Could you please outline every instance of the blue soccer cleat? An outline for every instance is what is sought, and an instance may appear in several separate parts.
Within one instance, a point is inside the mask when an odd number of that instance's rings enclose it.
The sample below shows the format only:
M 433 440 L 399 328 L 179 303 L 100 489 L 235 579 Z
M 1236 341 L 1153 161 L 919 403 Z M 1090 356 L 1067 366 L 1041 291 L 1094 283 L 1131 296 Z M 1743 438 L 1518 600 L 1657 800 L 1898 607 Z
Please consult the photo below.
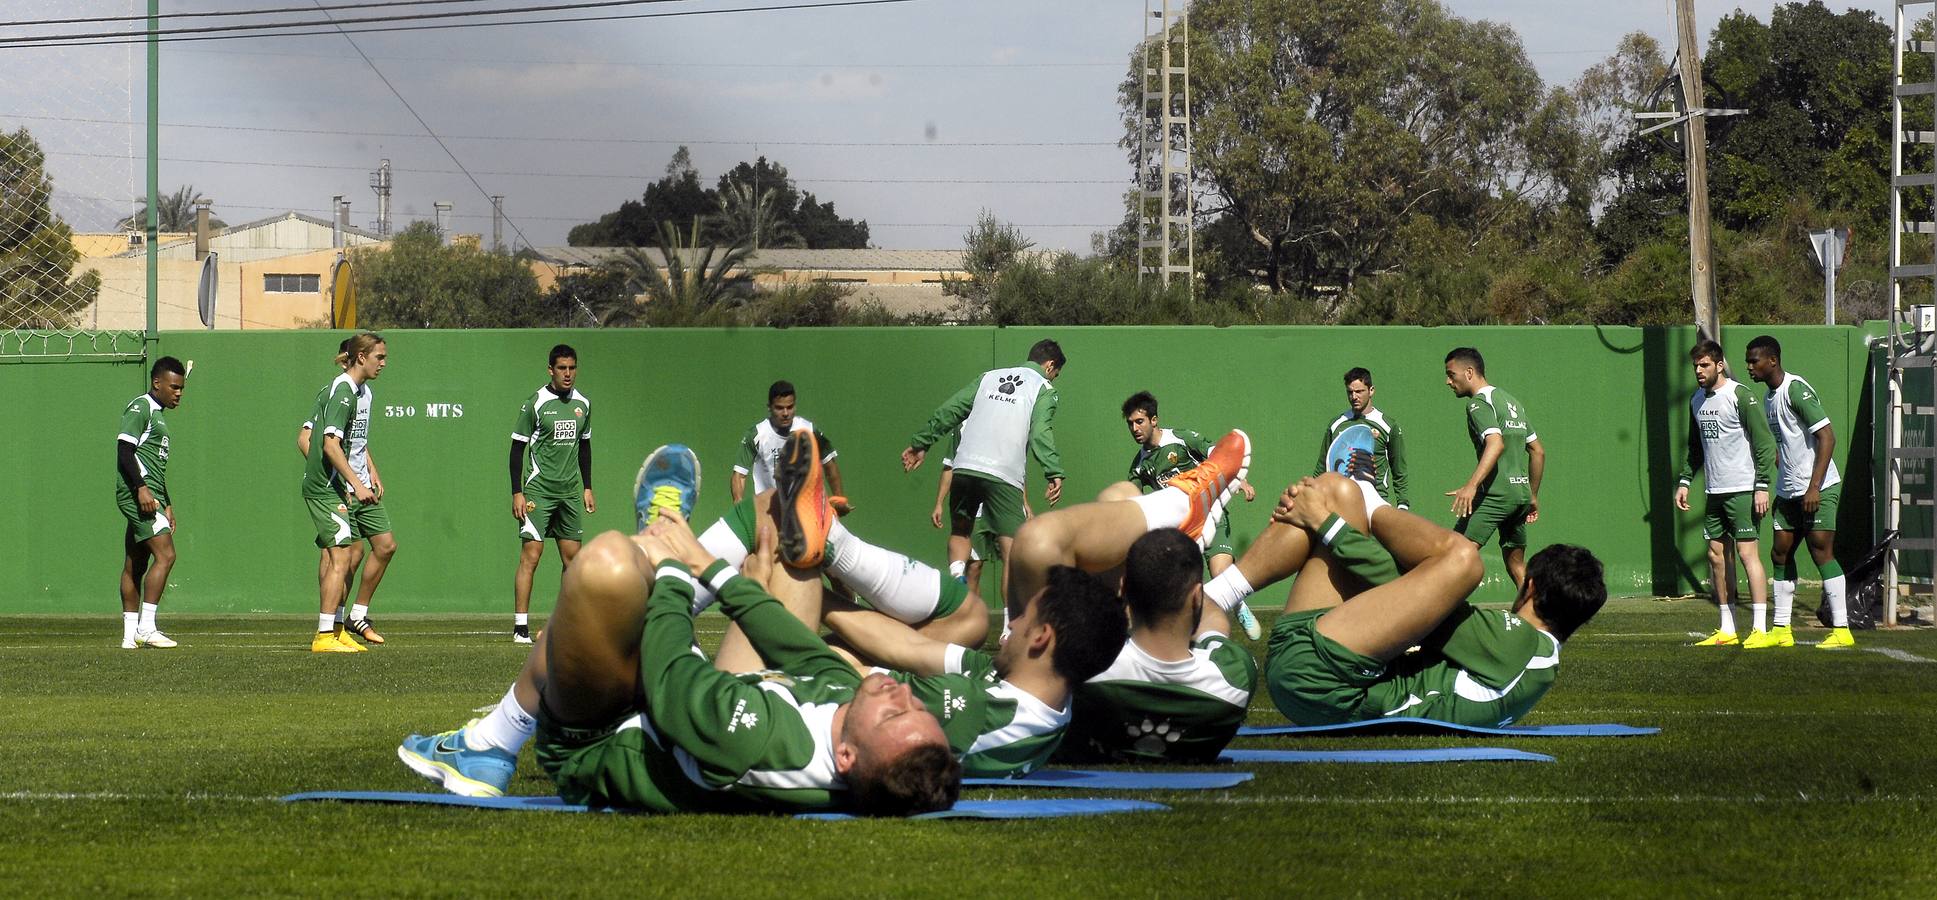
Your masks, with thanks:
M 473 750 L 466 742 L 466 730 L 477 722 L 473 720 L 463 728 L 430 736 L 411 734 L 398 746 L 397 754 L 404 764 L 423 777 L 437 783 L 447 791 L 461 796 L 493 798 L 503 796 L 515 771 L 516 755 L 497 749 Z
M 683 517 L 690 520 L 696 508 L 701 484 L 701 465 L 692 450 L 683 444 L 669 444 L 657 448 L 646 457 L 635 480 L 636 529 L 642 531 L 657 520 L 661 509 L 675 510 Z

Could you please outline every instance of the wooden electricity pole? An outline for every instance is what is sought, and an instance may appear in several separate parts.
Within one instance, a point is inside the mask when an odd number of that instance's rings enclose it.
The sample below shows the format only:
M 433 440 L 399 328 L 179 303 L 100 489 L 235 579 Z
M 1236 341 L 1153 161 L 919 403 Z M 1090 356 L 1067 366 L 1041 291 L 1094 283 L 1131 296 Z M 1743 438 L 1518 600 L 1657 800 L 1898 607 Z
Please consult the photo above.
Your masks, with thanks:
M 1678 32 L 1678 74 L 1683 96 L 1685 173 L 1688 185 L 1688 202 L 1691 292 L 1697 328 L 1702 336 L 1720 341 L 1719 320 L 1714 303 L 1710 235 L 1710 215 L 1706 163 L 1706 133 L 1703 82 L 1699 57 L 1693 0 L 1676 0 Z

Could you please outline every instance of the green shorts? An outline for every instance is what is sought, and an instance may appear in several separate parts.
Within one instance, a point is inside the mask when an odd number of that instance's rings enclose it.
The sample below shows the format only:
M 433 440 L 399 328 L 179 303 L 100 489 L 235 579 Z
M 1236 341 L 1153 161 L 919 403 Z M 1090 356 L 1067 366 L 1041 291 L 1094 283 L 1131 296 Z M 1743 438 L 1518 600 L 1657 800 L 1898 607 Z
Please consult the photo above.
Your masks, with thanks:
M 992 477 L 956 468 L 953 475 L 948 501 L 949 512 L 955 520 L 969 519 L 977 515 L 977 509 L 988 519 L 996 534 L 1001 537 L 1013 538 L 1025 520 L 1022 490 Z
M 986 514 L 978 514 L 970 534 L 971 559 L 983 561 L 1002 561 L 1002 556 L 998 536 L 992 524 Z
M 582 493 L 576 497 L 544 497 L 527 494 L 526 515 L 520 523 L 519 534 L 524 542 L 542 542 L 547 539 L 582 542 L 585 513 Z
M 1739 491 L 1726 493 L 1708 494 L 1703 525 L 1704 538 L 1710 541 L 1718 541 L 1731 537 L 1737 540 L 1756 540 L 1759 535 L 1760 518 L 1754 514 L 1753 491 Z
M 1234 543 L 1231 534 L 1231 519 L 1228 508 L 1224 517 L 1220 519 L 1211 542 L 1204 550 L 1203 555 L 1207 562 L 1212 558 L 1222 554 L 1235 558 Z
M 627 717 L 600 729 L 557 727 L 541 709 L 533 744 L 535 757 L 554 784 L 561 799 L 567 803 L 665 813 L 716 808 L 728 796 L 700 789 L 680 770 L 675 754 L 659 748 L 645 726 L 624 728 L 634 717 Z M 643 714 L 636 717 L 643 724 Z
M 1362 711 L 1373 687 L 1385 677 L 1387 664 L 1351 651 L 1316 631 L 1317 620 L 1327 610 L 1309 610 L 1282 615 L 1273 627 L 1268 640 L 1265 676 L 1269 693 L 1278 709 L 1294 724 L 1311 726 L 1356 721 L 1367 717 Z
M 392 532 L 387 513 L 379 500 L 368 503 L 359 503 L 351 500 L 348 510 L 352 525 L 354 538 L 360 540 Z
M 158 494 L 151 489 L 159 505 L 155 513 L 144 516 L 140 511 L 138 503 L 133 495 L 117 495 L 117 505 L 127 524 L 127 533 L 134 542 L 144 542 L 158 535 L 174 533 L 173 524 L 163 512 L 171 505 L 164 491 Z
M 302 498 L 316 531 L 315 545 L 321 548 L 347 547 L 355 542 L 356 536 L 350 517 L 348 506 L 339 498 L 315 498 L 306 496 Z
M 1470 515 L 1457 521 L 1452 529 L 1482 547 L 1497 532 L 1501 549 L 1525 548 L 1527 544 L 1527 518 L 1530 508 L 1526 502 L 1510 500 L 1491 494 L 1480 496 Z
M 1820 491 L 1818 510 L 1813 515 L 1804 511 L 1801 496 L 1790 498 L 1777 498 L 1773 505 L 1773 528 L 1777 531 L 1835 531 L 1842 486 L 1840 483 Z

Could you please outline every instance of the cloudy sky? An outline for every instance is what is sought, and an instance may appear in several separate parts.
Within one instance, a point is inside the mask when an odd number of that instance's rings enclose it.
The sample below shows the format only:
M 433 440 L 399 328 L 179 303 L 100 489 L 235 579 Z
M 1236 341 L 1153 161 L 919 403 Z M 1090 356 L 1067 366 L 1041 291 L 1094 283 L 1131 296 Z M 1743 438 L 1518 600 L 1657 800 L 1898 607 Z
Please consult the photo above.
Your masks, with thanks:
M 457 231 L 490 233 L 489 193 L 506 196 L 507 242 L 560 246 L 568 229 L 637 196 L 684 143 L 707 182 L 740 160 L 762 154 L 787 166 L 801 186 L 871 225 L 874 244 L 888 248 L 952 248 L 982 208 L 1023 227 L 1041 246 L 1087 250 L 1090 234 L 1116 222 L 1131 172 L 1120 138 L 1114 90 L 1143 31 L 1143 0 L 916 0 L 871 6 L 353 36 L 368 61 L 341 34 L 169 44 L 163 48 L 160 181 L 164 192 L 192 183 L 230 224 L 297 210 L 324 216 L 332 194 L 350 198 L 354 223 L 369 226 L 376 212 L 369 174 L 384 157 L 393 164 L 393 223 L 431 217 L 435 200 L 454 203 Z M 82 229 L 110 229 L 142 187 L 142 48 L 8 49 L 0 46 L 0 128 L 28 127 L 48 151 L 60 209 Z M 1608 55 L 1622 34 L 1641 29 L 1673 45 L 1673 0 L 1443 0 L 1458 16 L 1511 23 L 1545 79 L 1559 85 Z M 128 0 L 6 0 L 6 21 L 142 13 L 146 5 Z M 781 0 L 675 0 L 661 4 L 572 13 L 600 15 L 773 5 Z M 313 0 L 162 0 L 165 13 L 307 5 Z M 1698 2 L 1703 35 L 1734 4 Z M 1739 6 L 1766 21 L 1772 2 L 1751 0 Z M 1885 16 L 1889 0 L 1865 0 L 1851 5 Z M 499 8 L 560 0 L 488 0 Z M 236 19 L 195 19 L 178 25 L 233 24 Z M 62 25 L 81 32 L 129 26 Z

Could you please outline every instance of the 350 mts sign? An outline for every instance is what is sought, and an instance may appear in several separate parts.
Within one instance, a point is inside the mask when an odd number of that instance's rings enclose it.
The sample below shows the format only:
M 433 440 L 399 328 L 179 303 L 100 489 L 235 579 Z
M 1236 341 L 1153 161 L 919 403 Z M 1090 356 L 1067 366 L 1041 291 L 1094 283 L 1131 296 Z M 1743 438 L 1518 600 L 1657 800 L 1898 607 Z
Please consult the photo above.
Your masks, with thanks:
M 424 418 L 462 418 L 464 414 L 463 403 L 428 403 L 420 405 L 405 405 L 401 406 L 389 405 L 383 407 L 384 418 L 415 418 L 421 413 Z

